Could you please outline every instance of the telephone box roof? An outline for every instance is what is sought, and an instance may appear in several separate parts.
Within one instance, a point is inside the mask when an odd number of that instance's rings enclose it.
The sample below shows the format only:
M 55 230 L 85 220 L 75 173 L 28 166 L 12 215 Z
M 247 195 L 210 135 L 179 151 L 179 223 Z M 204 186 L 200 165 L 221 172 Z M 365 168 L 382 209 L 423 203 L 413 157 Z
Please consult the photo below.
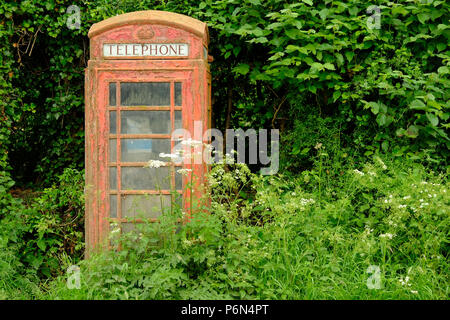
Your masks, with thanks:
M 208 29 L 206 23 L 200 21 L 185 15 L 171 12 L 152 10 L 148 10 L 144 11 L 140 11 L 123 14 L 115 16 L 94 24 L 91 27 L 88 34 L 89 38 L 91 38 L 104 32 L 124 25 L 155 24 L 165 25 L 185 30 L 194 34 L 203 39 L 205 43 L 209 43 Z

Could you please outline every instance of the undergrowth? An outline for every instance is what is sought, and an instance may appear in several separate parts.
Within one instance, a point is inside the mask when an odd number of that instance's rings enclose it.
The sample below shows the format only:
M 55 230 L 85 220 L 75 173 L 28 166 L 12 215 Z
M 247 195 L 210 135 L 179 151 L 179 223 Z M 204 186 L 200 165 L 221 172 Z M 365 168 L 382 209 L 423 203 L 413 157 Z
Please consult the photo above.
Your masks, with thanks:
M 98 254 L 81 263 L 81 289 L 68 289 L 66 282 L 67 276 L 61 276 L 43 291 L 39 298 L 54 299 L 449 299 L 448 235 L 449 229 L 449 184 L 444 175 L 429 171 L 419 164 L 392 162 L 374 156 L 374 160 L 329 179 L 325 176 L 332 174 L 325 164 L 322 173 L 317 169 L 302 173 L 295 178 L 281 175 L 264 177 L 252 174 L 244 164 L 233 164 L 228 171 L 219 164 L 212 169 L 210 181 L 212 202 L 208 213 L 201 209 L 187 224 L 177 224 L 184 212 L 164 215 L 159 223 L 140 224 L 138 231 L 125 234 L 120 237 L 121 249 Z M 319 189 L 318 178 L 323 182 Z

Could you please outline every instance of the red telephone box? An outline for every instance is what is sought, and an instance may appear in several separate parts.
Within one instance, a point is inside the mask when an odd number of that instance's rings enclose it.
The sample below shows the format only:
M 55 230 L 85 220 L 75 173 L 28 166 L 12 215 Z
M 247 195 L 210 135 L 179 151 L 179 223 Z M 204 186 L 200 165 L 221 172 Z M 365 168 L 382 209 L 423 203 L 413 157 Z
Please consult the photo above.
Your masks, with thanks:
M 123 233 L 134 228 L 130 218 L 143 217 L 155 222 L 162 211 L 154 209 L 161 199 L 155 195 L 162 194 L 164 206 L 170 206 L 173 200 L 170 189 L 174 187 L 182 199 L 187 199 L 187 191 L 183 189 L 183 183 L 187 178 L 175 172 L 184 165 L 166 165 L 150 168 L 144 167 L 149 160 L 166 160 L 159 157 L 160 153 L 171 154 L 177 142 L 170 138 L 173 130 L 182 128 L 194 133 L 194 123 L 201 123 L 204 131 L 210 127 L 210 74 L 208 60 L 208 29 L 205 23 L 181 14 L 158 11 L 139 11 L 113 17 L 93 25 L 89 31 L 90 45 L 90 59 L 86 71 L 85 86 L 85 118 L 86 138 L 85 142 L 86 180 L 86 245 L 88 250 L 99 244 L 105 244 L 110 230 L 110 221 L 116 222 Z M 194 165 L 190 167 L 185 163 L 184 167 L 193 170 L 191 174 L 202 179 L 206 169 L 206 165 Z

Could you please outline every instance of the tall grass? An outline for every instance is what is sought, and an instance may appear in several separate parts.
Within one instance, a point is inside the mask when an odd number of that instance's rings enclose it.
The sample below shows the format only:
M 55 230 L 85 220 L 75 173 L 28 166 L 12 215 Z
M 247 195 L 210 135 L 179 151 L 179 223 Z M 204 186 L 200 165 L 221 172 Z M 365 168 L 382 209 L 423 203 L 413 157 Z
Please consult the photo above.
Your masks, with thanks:
M 229 171 L 218 165 L 212 170 L 210 179 L 212 199 L 209 213 L 198 212 L 189 223 L 181 226 L 174 233 L 174 225 L 183 213 L 179 212 L 163 216 L 159 224 L 142 224 L 139 231 L 123 235 L 120 240 L 123 248 L 120 252 L 110 251 L 83 262 L 81 266 L 81 289 L 68 290 L 64 276 L 52 283 L 40 298 L 77 299 L 449 299 L 448 233 L 449 229 L 449 185 L 445 176 L 430 172 L 420 165 L 389 162 L 376 158 L 371 162 L 348 170 L 331 180 L 323 174 L 333 175 L 322 161 L 320 175 L 313 170 L 300 174 L 296 178 L 279 176 L 261 177 L 253 174 L 243 165 L 233 165 Z M 370 286 L 371 280 L 377 280 L 378 287 Z M 322 179 L 320 191 L 316 179 Z

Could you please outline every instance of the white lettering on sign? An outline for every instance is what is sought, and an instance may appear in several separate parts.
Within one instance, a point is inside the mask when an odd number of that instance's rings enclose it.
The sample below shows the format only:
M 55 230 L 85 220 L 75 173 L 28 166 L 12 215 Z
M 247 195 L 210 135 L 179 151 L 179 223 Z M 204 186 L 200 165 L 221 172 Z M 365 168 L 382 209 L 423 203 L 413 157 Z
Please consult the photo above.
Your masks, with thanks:
M 108 57 L 176 57 L 184 57 L 188 56 L 189 52 L 189 45 L 184 43 L 172 44 L 157 44 L 154 43 L 150 44 L 103 44 L 103 56 Z

